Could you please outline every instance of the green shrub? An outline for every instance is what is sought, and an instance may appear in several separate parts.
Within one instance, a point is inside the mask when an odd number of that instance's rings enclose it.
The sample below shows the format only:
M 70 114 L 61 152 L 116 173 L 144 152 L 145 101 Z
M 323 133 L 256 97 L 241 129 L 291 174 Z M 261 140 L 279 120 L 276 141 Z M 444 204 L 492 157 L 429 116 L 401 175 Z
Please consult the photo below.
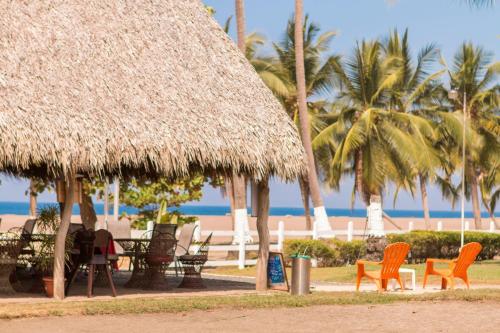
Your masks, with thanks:
M 310 256 L 318 261 L 318 266 L 322 267 L 343 266 L 347 264 L 353 264 L 358 259 L 363 257 L 366 253 L 366 246 L 364 241 L 357 241 L 347 242 L 333 239 L 331 240 L 287 240 L 284 244 L 284 253 L 287 258 L 295 254 L 304 254 Z
M 349 264 L 354 264 L 358 259 L 363 258 L 366 254 L 366 242 L 359 240 L 354 240 L 350 242 L 343 241 L 334 239 L 328 241 L 329 245 L 338 251 L 339 255 L 336 262 L 335 266 L 343 266 Z
M 310 256 L 318 261 L 318 266 L 321 267 L 333 266 L 338 259 L 339 255 L 338 251 L 328 245 L 325 241 L 319 240 L 307 240 L 286 240 L 284 243 L 284 254 L 286 258 L 296 254 L 302 254 Z
M 389 243 L 400 242 L 407 242 L 410 246 L 410 250 L 409 261 L 416 263 L 423 262 L 428 258 L 453 258 L 458 256 L 460 245 L 460 232 L 416 231 L 404 234 L 389 234 L 387 237 Z M 466 232 L 464 237 L 465 243 L 472 242 L 479 242 L 483 248 L 477 259 L 482 260 L 493 259 L 494 256 L 500 254 L 500 235 L 481 232 Z

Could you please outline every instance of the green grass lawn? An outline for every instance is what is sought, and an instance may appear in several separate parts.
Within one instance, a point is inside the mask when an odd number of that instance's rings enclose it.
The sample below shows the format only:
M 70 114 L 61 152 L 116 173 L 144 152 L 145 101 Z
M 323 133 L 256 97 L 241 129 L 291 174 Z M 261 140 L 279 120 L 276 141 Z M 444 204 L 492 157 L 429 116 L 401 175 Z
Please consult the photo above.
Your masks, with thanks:
M 61 302 L 49 301 L 41 303 L 14 303 L 0 304 L 0 319 L 8 319 L 55 316 L 90 315 L 119 315 L 153 313 L 175 313 L 199 310 L 238 309 L 249 309 L 285 307 L 300 307 L 324 305 L 388 304 L 398 302 L 443 301 L 483 301 L 500 302 L 500 289 L 482 289 L 466 291 L 468 290 L 447 291 L 429 294 L 413 295 L 366 293 L 342 292 L 327 293 L 319 292 L 306 296 L 295 296 L 282 292 L 275 292 L 257 295 L 258 294 L 230 296 L 169 297 L 82 301 L 67 301 Z
M 311 277 L 312 281 L 323 282 L 354 283 L 356 276 L 356 265 L 344 267 L 312 268 Z M 469 277 L 473 283 L 490 284 L 500 284 L 500 260 L 491 260 L 476 263 L 469 268 Z M 208 269 L 204 272 L 208 273 L 239 276 L 248 276 L 255 277 L 255 267 L 248 267 L 243 270 L 233 267 L 222 267 L 214 269 Z M 412 268 L 416 270 L 417 282 L 421 284 L 425 270 L 425 264 L 418 264 L 416 265 L 403 265 L 402 267 Z M 429 283 L 440 283 L 439 277 L 430 277 Z M 445 268 L 448 266 L 441 264 L 434 266 L 438 268 Z M 290 279 L 290 268 L 287 268 L 288 279 Z M 377 269 L 377 266 L 368 269 Z

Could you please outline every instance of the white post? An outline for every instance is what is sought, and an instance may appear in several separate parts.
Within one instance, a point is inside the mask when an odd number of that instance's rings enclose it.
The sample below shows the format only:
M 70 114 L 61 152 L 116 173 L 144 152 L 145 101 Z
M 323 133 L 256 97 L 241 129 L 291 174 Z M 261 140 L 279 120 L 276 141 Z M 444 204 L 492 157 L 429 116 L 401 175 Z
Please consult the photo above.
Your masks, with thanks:
M 350 242 L 353 240 L 353 221 L 349 221 L 348 223 L 347 230 L 347 241 Z
M 316 240 L 319 238 L 318 235 L 318 228 L 317 224 L 318 224 L 315 220 L 313 223 L 312 237 L 315 241 Z
M 114 222 L 118 222 L 119 214 L 119 178 L 117 177 L 115 177 L 114 182 L 114 192 L 113 197 L 114 195 L 113 212 L 113 218 Z
M 408 226 L 408 231 L 410 232 L 414 230 L 414 223 L 413 221 L 409 221 Z
M 311 258 L 311 267 L 316 268 L 318 267 L 318 263 L 317 259 L 313 258 Z
M 283 250 L 283 245 L 285 237 L 285 225 L 283 221 L 279 221 L 278 224 L 278 251 L 282 252 Z
M 489 226 L 489 230 L 491 233 L 495 232 L 495 225 L 494 221 L 490 221 Z
M 193 236 L 194 241 L 196 242 L 200 242 L 201 240 L 201 225 L 200 220 L 196 220 L 195 223 L 196 226 L 195 229 Z
M 150 238 L 152 237 L 153 229 L 154 231 L 154 226 L 155 222 L 153 221 L 148 221 L 147 224 L 147 237 Z
M 241 220 L 239 222 L 238 235 L 237 235 L 239 243 L 239 249 L 238 266 L 240 270 L 245 268 L 245 221 Z
M 442 221 L 438 221 L 437 224 L 437 231 L 442 231 L 443 229 L 443 225 Z
M 464 228 L 465 231 L 469 231 L 470 227 L 469 221 L 465 221 Z
M 104 228 L 107 229 L 108 229 L 108 223 L 109 205 L 109 195 L 108 191 L 109 185 L 108 179 L 106 178 L 104 186 Z

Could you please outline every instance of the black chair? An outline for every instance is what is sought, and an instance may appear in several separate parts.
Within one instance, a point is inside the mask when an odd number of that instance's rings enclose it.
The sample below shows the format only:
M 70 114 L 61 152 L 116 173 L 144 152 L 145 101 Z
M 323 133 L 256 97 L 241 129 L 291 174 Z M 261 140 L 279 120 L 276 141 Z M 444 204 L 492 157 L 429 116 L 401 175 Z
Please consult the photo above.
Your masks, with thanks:
M 165 224 L 163 223 L 159 224 L 155 223 L 153 229 L 153 233 L 158 232 L 162 233 L 163 234 L 169 234 L 173 236 L 175 239 L 176 232 L 178 225 L 176 224 Z
M 73 236 L 79 231 L 81 230 L 85 230 L 85 226 L 83 224 L 77 223 L 70 223 L 68 230 L 68 235 Z
M 200 246 L 198 250 L 195 254 L 186 254 L 179 257 L 178 259 L 182 265 L 184 273 L 184 276 L 179 288 L 187 288 L 200 289 L 205 288 L 201 275 L 202 270 L 205 264 L 208 260 L 208 256 L 209 246 L 211 240 L 212 234 L 210 234 L 204 242 Z
M 147 282 L 142 286 L 146 289 L 161 290 L 168 289 L 168 284 L 165 277 L 165 273 L 168 267 L 174 260 L 177 240 L 171 233 L 165 233 L 157 231 L 153 231 L 152 237 L 146 252 L 144 261 L 146 265 L 146 273 L 145 271 Z

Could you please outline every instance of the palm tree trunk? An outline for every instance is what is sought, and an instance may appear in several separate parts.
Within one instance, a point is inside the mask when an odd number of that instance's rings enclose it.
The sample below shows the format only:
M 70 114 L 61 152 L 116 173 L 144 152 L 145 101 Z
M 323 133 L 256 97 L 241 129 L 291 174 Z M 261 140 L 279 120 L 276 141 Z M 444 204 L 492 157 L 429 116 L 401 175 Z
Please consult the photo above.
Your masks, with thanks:
M 308 169 L 308 177 L 311 196 L 314 208 L 314 213 L 316 222 L 319 229 L 324 229 L 331 230 L 326 212 L 321 195 L 312 146 L 308 111 L 307 106 L 304 57 L 303 36 L 303 0 L 295 0 L 295 43 L 296 65 L 297 97 L 297 101 L 299 113 L 301 135 L 307 159 Z
M 97 218 L 93 202 L 91 196 L 84 192 L 83 194 L 82 192 L 82 199 L 80 205 L 79 203 L 80 213 L 82 223 L 86 229 L 95 229 L 95 225 L 97 221 Z
M 420 190 L 421 192 L 422 206 L 424 214 L 424 220 L 426 228 L 426 230 L 430 230 L 430 216 L 428 204 L 428 197 L 426 187 L 426 181 L 425 177 L 421 174 L 419 173 Z
M 65 242 L 71 219 L 72 211 L 74 200 L 74 192 L 76 184 L 76 179 L 71 174 L 66 186 L 64 205 L 64 209 L 62 215 L 61 223 L 56 235 L 54 254 L 54 267 L 53 271 L 54 285 L 54 298 L 61 300 L 65 297 L 64 289 L 65 289 L 64 277 L 65 263 Z
M 269 254 L 269 230 L 268 226 L 269 208 L 269 193 L 268 180 L 265 179 L 258 183 L 258 206 L 257 229 L 259 237 L 259 244 L 256 279 L 256 291 L 263 291 L 267 289 L 267 270 Z
M 310 195 L 309 185 L 306 177 L 302 176 L 300 177 L 299 178 L 299 184 L 301 192 L 301 195 L 303 203 L 304 211 L 306 222 L 306 229 L 308 230 L 312 230 L 312 223 L 311 218 L 309 201 Z
M 366 191 L 364 187 L 363 176 L 363 155 L 361 150 L 357 150 L 355 153 L 355 185 L 356 191 L 363 201 L 365 205 L 365 206 L 369 206 L 370 202 L 369 200 L 370 196 Z
M 37 204 L 37 194 L 34 181 L 31 178 L 30 182 L 29 193 L 29 200 L 30 198 L 29 204 L 29 208 L 30 216 L 32 217 L 36 216 Z
M 246 50 L 245 41 L 245 22 L 244 1 L 242 0 L 235 0 L 236 17 L 237 31 L 237 41 L 239 49 L 245 54 Z
M 229 199 L 232 222 L 232 229 L 234 232 L 235 210 L 235 205 L 234 194 L 233 190 L 232 177 L 226 177 L 228 176 L 224 177 L 224 181 L 225 191 Z
M 232 182 L 233 186 L 234 201 L 235 213 L 234 224 L 240 223 L 240 221 L 235 221 L 242 219 L 244 224 L 246 222 L 245 228 L 248 229 L 247 207 L 246 196 L 246 182 L 244 177 L 237 174 L 238 173 L 233 172 Z M 237 29 L 237 37 L 238 46 L 240 50 L 244 55 L 246 51 L 245 38 L 245 26 L 244 5 L 243 0 L 235 0 L 236 15 Z
M 235 0 L 236 17 L 237 29 L 237 39 L 238 47 L 244 55 L 246 51 L 245 36 L 245 23 L 244 0 Z M 244 177 L 240 176 L 233 172 L 233 180 L 232 178 L 234 200 L 235 204 L 235 209 L 247 209 L 246 200 L 246 182 Z
M 235 173 L 234 172 L 232 179 L 233 190 L 234 202 L 235 209 L 247 209 L 246 204 L 246 191 L 245 180 L 243 176 L 240 176 Z
M 481 220 L 481 213 L 479 201 L 478 188 L 478 183 L 477 174 L 473 165 L 473 164 L 468 157 L 467 161 L 470 178 L 470 187 L 472 202 L 473 213 L 474 217 L 475 229 L 480 230 L 482 229 Z

